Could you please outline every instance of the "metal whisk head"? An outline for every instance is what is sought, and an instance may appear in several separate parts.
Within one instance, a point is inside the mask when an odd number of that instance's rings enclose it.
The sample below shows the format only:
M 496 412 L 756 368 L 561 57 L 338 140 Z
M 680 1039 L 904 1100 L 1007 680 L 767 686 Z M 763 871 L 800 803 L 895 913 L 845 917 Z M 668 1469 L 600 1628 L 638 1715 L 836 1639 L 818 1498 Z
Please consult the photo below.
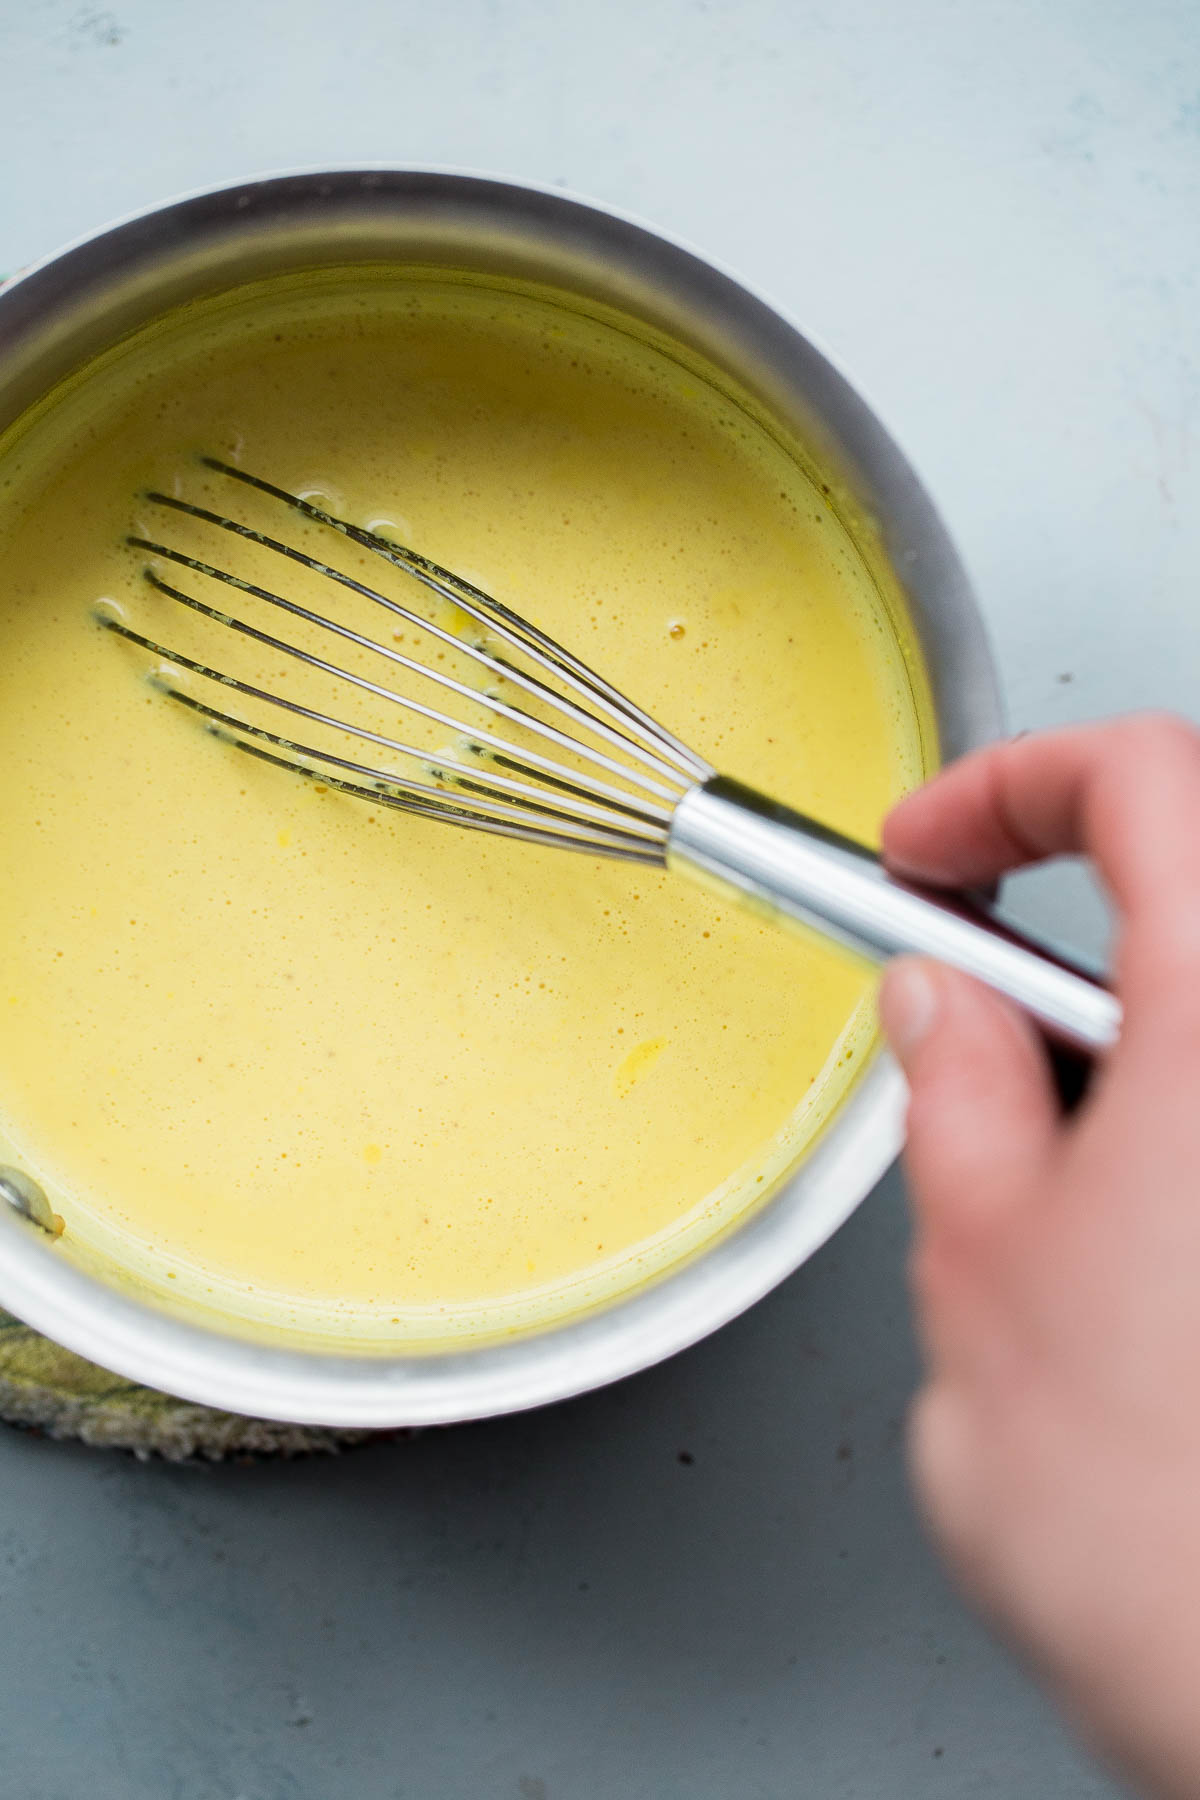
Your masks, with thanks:
M 155 490 L 142 496 L 145 503 L 232 535 L 262 563 L 262 551 L 338 589 L 406 626 L 390 642 L 155 537 L 135 533 L 127 541 L 160 565 L 143 570 L 150 589 L 278 657 L 289 659 L 370 701 L 396 707 L 430 739 L 422 744 L 278 691 L 287 670 L 268 688 L 148 637 L 108 609 L 96 614 L 105 627 L 168 663 L 156 682 L 169 697 L 194 711 L 242 751 L 353 796 L 459 826 L 593 854 L 662 865 L 674 809 L 685 793 L 714 774 L 712 767 L 557 642 L 473 584 L 376 530 L 363 529 L 307 500 L 217 458 L 203 457 L 203 467 L 287 508 L 307 525 L 327 529 L 414 579 L 433 598 L 423 613 L 302 548 L 191 501 Z M 314 645 L 324 634 L 353 648 L 348 666 L 227 610 L 220 588 L 242 594 L 260 617 L 260 602 L 302 625 Z M 315 726 L 328 743 L 301 741 L 213 705 L 202 684 L 216 684 L 254 704 L 245 711 L 278 708 Z M 199 592 L 185 591 L 158 571 L 166 563 L 200 578 Z M 366 763 L 343 753 L 344 738 L 369 743 L 381 760 Z M 399 689 L 367 672 L 377 658 L 409 679 Z M 425 652 L 411 656 L 395 646 L 412 632 Z M 179 670 L 201 678 L 201 694 L 180 684 Z

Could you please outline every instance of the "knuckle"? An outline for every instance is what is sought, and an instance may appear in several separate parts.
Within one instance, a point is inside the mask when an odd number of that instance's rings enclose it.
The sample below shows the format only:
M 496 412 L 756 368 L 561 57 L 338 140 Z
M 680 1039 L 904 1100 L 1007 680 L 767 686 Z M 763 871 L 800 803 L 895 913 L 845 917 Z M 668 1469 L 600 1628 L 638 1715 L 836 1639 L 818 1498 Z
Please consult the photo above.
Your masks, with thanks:
M 929 1524 L 966 1591 L 982 1606 L 999 1610 L 1004 1596 L 1006 1555 L 1003 1526 L 995 1502 L 994 1463 L 977 1408 L 957 1383 L 944 1378 L 928 1384 L 917 1397 L 909 1417 L 908 1458 L 912 1477 Z
M 1174 974 L 1176 991 L 1183 1006 L 1190 1012 L 1200 1011 L 1200 993 L 1197 988 L 1197 979 L 1200 975 L 1200 915 L 1194 905 L 1181 905 L 1173 908 L 1159 926 L 1159 950 Z
M 925 1217 L 941 1217 L 954 1211 L 958 1191 L 972 1170 L 971 1142 L 963 1143 L 961 1089 L 945 1081 L 915 1090 L 910 1097 L 906 1126 L 906 1166 L 917 1191 L 918 1208 Z
M 1200 1010 L 1200 921 L 1171 911 L 1153 921 L 1153 932 L 1146 931 L 1137 958 L 1130 954 L 1125 959 L 1129 969 L 1129 979 L 1121 984 L 1130 1007 L 1149 1003 L 1173 1011 L 1195 1012 Z
M 1178 1011 L 1200 1014 L 1200 887 L 1184 868 L 1175 884 L 1132 921 L 1116 958 L 1118 990 L 1126 995 L 1131 1006 L 1149 1001 L 1171 1013 Z
M 940 1241 L 925 1234 L 913 1246 L 908 1259 L 908 1282 L 915 1304 L 922 1313 L 930 1314 L 938 1311 L 945 1296 L 948 1283 L 945 1252 Z
M 1193 762 L 1200 756 L 1200 730 L 1182 716 L 1168 711 L 1155 710 L 1137 714 L 1122 722 L 1120 729 L 1129 748 L 1154 761 L 1166 759 L 1186 759 Z
M 969 1545 L 979 1529 L 972 1473 L 977 1463 L 969 1404 L 957 1385 L 941 1378 L 926 1385 L 915 1399 L 909 1418 L 909 1455 L 914 1477 L 940 1533 L 961 1552 Z
M 908 1257 L 907 1280 L 914 1310 L 927 1346 L 939 1346 L 939 1354 L 962 1353 L 974 1340 L 980 1331 L 978 1305 L 981 1289 L 981 1258 L 978 1246 L 964 1244 L 952 1228 L 942 1229 L 936 1224 L 924 1231 Z
M 936 1088 L 926 1081 L 920 1081 L 910 1074 L 910 1088 L 906 1118 L 907 1140 L 910 1148 L 930 1138 L 936 1131 L 942 1111 L 940 1096 Z
M 980 1060 L 960 1054 L 948 1053 L 928 1060 L 911 1085 L 907 1122 L 909 1140 L 933 1147 L 940 1145 L 947 1151 L 962 1134 L 961 1121 L 987 1099 L 991 1086 L 987 1069 Z

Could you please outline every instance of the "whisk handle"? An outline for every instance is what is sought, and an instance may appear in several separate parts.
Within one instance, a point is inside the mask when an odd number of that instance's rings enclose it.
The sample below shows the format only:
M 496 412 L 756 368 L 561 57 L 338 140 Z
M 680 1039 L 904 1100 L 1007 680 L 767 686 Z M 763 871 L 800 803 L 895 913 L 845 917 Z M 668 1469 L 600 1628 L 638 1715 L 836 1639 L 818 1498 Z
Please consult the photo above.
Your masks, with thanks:
M 717 777 L 689 791 L 675 809 L 667 845 L 668 865 L 731 891 L 768 916 L 797 922 L 834 938 L 873 962 L 915 951 L 965 971 L 1025 1008 L 1053 1043 L 1094 1057 L 1112 1048 L 1120 1032 L 1121 1007 L 1114 995 L 1094 976 L 999 922 L 985 908 L 963 897 L 903 882 L 887 871 L 875 852 L 728 778 Z

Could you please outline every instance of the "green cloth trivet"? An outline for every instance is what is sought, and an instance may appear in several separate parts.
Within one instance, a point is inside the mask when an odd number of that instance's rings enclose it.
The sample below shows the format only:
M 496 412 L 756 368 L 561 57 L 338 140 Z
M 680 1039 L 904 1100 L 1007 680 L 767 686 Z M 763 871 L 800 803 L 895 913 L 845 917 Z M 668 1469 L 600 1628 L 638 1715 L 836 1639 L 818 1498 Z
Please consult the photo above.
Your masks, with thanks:
M 378 1435 L 369 1431 L 300 1426 L 245 1417 L 176 1399 L 113 1375 L 43 1337 L 7 1313 L 0 1311 L 0 1421 L 38 1430 L 54 1438 L 74 1438 L 92 1446 L 125 1449 L 144 1459 L 156 1454 L 172 1462 L 198 1458 L 216 1461 L 229 1456 L 284 1455 L 331 1452 Z

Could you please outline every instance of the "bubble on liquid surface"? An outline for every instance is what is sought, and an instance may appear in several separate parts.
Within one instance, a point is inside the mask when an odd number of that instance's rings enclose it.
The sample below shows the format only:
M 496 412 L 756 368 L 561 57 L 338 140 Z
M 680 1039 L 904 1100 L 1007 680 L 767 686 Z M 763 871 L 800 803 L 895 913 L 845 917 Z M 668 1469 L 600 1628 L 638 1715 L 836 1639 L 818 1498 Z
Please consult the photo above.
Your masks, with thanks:
M 344 504 L 341 497 L 335 490 L 317 486 L 298 488 L 295 496 L 313 507 L 336 516 L 341 516 Z
M 161 692 L 181 691 L 190 692 L 193 684 L 190 672 L 168 660 L 162 660 L 147 671 L 146 679 L 152 687 Z
M 403 515 L 393 514 L 379 516 L 368 520 L 365 526 L 366 531 L 395 543 L 411 547 L 412 529 L 411 524 Z

